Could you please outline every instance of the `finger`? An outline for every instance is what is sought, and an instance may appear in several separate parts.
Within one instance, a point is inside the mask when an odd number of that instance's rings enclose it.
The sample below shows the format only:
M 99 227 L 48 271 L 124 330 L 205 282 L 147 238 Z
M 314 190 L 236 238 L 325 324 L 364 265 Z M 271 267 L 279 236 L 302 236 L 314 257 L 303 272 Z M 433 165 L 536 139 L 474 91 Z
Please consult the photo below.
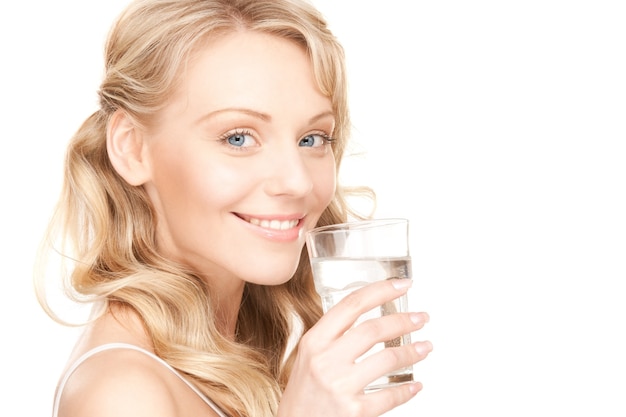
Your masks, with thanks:
M 380 363 L 370 362 L 362 369 L 353 371 L 356 361 L 374 346 L 373 352 L 384 349 L 385 345 L 392 344 L 390 340 L 400 346 L 404 344 L 410 345 L 410 337 L 402 337 L 422 327 L 428 319 L 427 313 L 402 313 L 372 319 L 362 323 L 351 329 L 331 343 L 326 348 L 326 353 L 330 358 L 334 358 L 334 365 L 327 373 L 334 373 L 338 368 L 339 359 L 345 364 L 349 364 L 351 371 L 343 372 L 341 376 L 342 386 L 349 392 L 361 392 L 368 383 L 388 372 L 393 371 L 411 364 L 411 356 L 405 353 L 403 357 L 395 357 L 396 361 L 389 360 Z
M 412 284 L 411 279 L 391 279 L 383 281 L 372 283 L 349 294 L 327 312 L 312 330 L 316 337 L 327 340 L 333 340 L 339 337 L 352 327 L 358 318 L 363 314 L 372 309 L 397 298 L 407 292 Z
M 344 352 L 350 352 L 355 360 L 369 350 L 376 343 L 385 344 L 385 346 L 399 346 L 402 342 L 402 337 L 420 329 L 428 322 L 429 318 L 428 314 L 424 313 L 403 313 L 389 315 L 367 320 L 346 332 L 344 335 L 337 340 L 336 345 L 337 349 Z
M 365 386 L 385 374 L 413 365 L 426 358 L 433 348 L 429 341 L 422 341 L 399 347 L 387 348 L 366 357 L 354 366 L 349 383 L 361 384 L 361 386 Z
M 367 416 L 379 416 L 405 403 L 414 397 L 418 392 L 422 390 L 422 384 L 418 382 L 413 382 L 387 388 L 381 390 L 368 393 L 363 395 L 363 400 L 361 403 L 363 406 L 363 410 L 367 410 Z

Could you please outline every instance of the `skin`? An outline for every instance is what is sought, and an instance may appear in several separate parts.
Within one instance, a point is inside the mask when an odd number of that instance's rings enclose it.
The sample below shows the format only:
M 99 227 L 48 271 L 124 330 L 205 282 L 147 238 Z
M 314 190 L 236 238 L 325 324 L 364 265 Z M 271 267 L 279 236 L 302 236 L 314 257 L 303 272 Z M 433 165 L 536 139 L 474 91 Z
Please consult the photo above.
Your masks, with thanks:
M 185 73 L 183 84 L 143 139 L 142 160 L 147 177 L 143 184 L 150 196 L 159 217 L 158 234 L 159 250 L 167 257 L 188 265 L 202 274 L 224 301 L 220 308 L 228 325 L 224 330 L 229 334 L 233 333 L 239 303 L 245 282 L 270 285 L 286 282 L 295 272 L 304 241 L 304 232 L 314 227 L 319 217 L 331 200 L 335 190 L 335 161 L 328 138 L 332 137 L 334 119 L 330 100 L 320 92 L 315 83 L 308 59 L 297 45 L 268 36 L 238 33 L 212 42 L 194 59 L 192 67 Z
M 335 161 L 328 138 L 332 138 L 334 122 L 330 100 L 318 90 L 307 55 L 299 46 L 279 38 L 251 32 L 237 32 L 207 43 L 192 59 L 178 88 L 148 130 L 141 130 L 121 111 L 116 112 L 110 121 L 107 144 L 111 162 L 120 175 L 130 184 L 145 187 L 157 212 L 158 249 L 163 255 L 195 269 L 220 295 L 218 326 L 226 336 L 232 335 L 245 282 L 273 285 L 288 281 L 295 271 L 304 242 L 304 233 L 313 227 L 335 192 Z M 303 339 L 292 375 L 280 406 L 279 415 L 376 416 L 410 399 L 422 387 L 418 384 L 409 384 L 364 397 L 361 389 L 378 375 L 423 359 L 431 349 L 428 342 L 392 349 L 376 358 L 357 364 L 353 361 L 375 343 L 417 330 L 428 320 L 425 314 L 397 314 L 351 327 L 360 314 L 397 297 L 409 289 L 387 280 L 356 292 L 330 311 Z M 61 401 L 60 416 L 182 416 L 215 415 L 198 397 L 161 365 L 137 352 L 111 351 L 97 355 L 81 365 L 69 381 Z M 154 351 L 139 318 L 131 312 L 115 308 L 87 327 L 69 362 L 91 348 L 108 342 L 126 342 Z

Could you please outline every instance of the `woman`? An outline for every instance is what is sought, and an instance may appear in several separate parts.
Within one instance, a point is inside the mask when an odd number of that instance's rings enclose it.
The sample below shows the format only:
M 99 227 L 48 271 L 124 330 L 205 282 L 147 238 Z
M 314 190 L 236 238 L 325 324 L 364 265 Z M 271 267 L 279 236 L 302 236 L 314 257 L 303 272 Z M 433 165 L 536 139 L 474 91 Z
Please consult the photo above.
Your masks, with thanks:
M 343 51 L 316 10 L 299 0 L 140 0 L 131 4 L 114 26 L 107 41 L 104 79 L 99 92 L 101 108 L 84 123 L 71 142 L 67 155 L 64 187 L 52 228 L 61 239 L 63 256 L 75 260 L 69 281 L 76 298 L 94 301 L 94 315 L 78 342 L 57 391 L 54 413 L 59 416 L 352 416 L 377 416 L 411 399 L 422 386 L 415 382 L 364 395 L 363 388 L 379 375 L 424 359 L 432 347 L 428 341 L 386 351 L 373 360 L 355 364 L 355 359 L 376 343 L 420 329 L 428 319 L 424 312 L 390 316 L 349 329 L 360 314 L 408 291 L 404 279 L 374 284 L 354 294 L 322 317 L 304 245 L 304 233 L 316 226 L 346 221 L 348 211 L 335 180 L 346 142 L 349 125 Z M 304 335 L 293 352 L 288 349 L 290 338 L 300 328 Z

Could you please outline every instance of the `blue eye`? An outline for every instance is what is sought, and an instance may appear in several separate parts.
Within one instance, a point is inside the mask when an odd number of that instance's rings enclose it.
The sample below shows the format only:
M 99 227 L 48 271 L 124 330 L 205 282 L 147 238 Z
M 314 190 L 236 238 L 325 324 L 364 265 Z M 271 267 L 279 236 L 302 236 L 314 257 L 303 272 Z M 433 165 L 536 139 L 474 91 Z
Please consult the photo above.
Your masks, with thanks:
M 225 145 L 229 146 L 233 148 L 238 148 L 238 149 L 251 147 L 256 145 L 256 141 L 249 131 L 240 130 L 242 131 L 238 131 L 232 132 L 232 131 L 221 136 L 219 140 Z
M 230 145 L 238 147 L 242 147 L 246 145 L 247 139 L 249 136 L 243 133 L 234 133 L 236 134 L 230 135 L 227 139 L 227 141 Z
M 331 140 L 325 135 L 319 134 L 310 134 L 302 138 L 299 142 L 299 146 L 306 147 L 317 147 L 322 146 Z

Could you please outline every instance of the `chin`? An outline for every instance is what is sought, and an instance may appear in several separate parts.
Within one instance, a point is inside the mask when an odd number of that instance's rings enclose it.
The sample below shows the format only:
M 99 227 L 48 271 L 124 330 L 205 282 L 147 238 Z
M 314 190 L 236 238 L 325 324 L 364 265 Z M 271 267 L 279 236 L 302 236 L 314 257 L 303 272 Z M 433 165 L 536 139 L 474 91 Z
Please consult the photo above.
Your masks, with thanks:
M 289 275 L 274 275 L 266 277 L 262 277 L 256 276 L 254 279 L 246 280 L 249 283 L 264 286 L 276 286 L 284 284 L 289 281 L 293 277 L 293 273 Z
M 282 285 L 292 279 L 298 267 L 298 263 L 295 263 L 293 266 L 279 269 L 269 267 L 264 269 L 264 274 L 259 274 L 258 272 L 260 268 L 252 274 L 245 281 L 253 284 L 269 286 L 273 286 Z

